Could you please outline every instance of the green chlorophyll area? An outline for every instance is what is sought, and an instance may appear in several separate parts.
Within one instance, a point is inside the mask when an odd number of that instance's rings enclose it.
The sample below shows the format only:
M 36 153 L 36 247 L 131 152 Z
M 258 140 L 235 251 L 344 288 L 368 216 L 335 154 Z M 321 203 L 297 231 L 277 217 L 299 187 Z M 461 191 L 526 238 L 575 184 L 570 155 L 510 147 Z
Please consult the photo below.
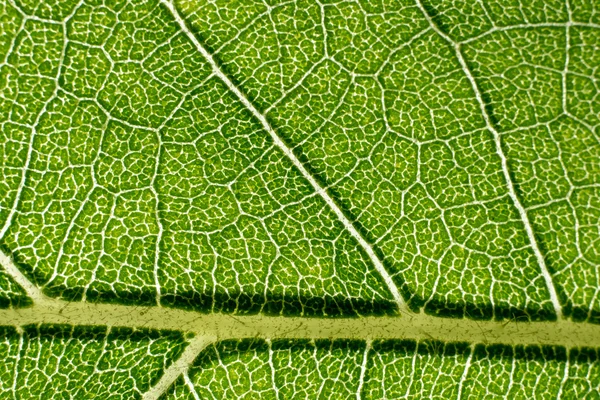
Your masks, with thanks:
M 600 8 L 591 0 L 532 1 L 306 1 L 96 0 L 60 1 L 0 0 L 0 326 L 0 353 L 7 362 L 0 369 L 0 397 L 15 398 L 418 398 L 455 397 L 594 398 L 599 386 L 600 293 Z

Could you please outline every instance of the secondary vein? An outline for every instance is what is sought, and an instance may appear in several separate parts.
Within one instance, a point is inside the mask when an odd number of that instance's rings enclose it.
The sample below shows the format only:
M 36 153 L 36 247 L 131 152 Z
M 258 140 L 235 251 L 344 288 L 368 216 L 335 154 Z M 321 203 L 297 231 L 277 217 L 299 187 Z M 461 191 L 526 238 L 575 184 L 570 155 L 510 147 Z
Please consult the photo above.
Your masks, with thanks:
M 277 134 L 271 126 L 264 115 L 256 108 L 220 68 L 211 55 L 202 45 L 190 30 L 172 2 L 167 0 L 160 1 L 169 10 L 180 27 L 196 48 L 204 57 L 210 65 L 215 76 L 222 80 L 228 88 L 252 114 L 269 134 L 277 147 L 291 160 L 293 164 L 332 210 L 348 232 L 354 237 L 367 254 L 376 269 L 383 279 L 391 294 L 400 312 L 410 314 L 409 309 L 401 295 L 397 286 L 370 244 L 358 231 L 328 193 L 308 171 L 299 159 Z
M 460 45 L 454 41 L 447 35 L 441 31 L 423 6 L 420 0 L 416 0 L 418 6 L 432 28 L 440 37 L 451 45 L 455 52 L 460 65 L 472 88 L 487 128 L 493 136 L 497 154 L 501 161 L 502 171 L 508 190 L 509 196 L 518 212 L 537 262 L 544 280 L 556 315 L 559 320 L 563 319 L 562 307 L 559 300 L 551 275 L 546 265 L 544 257 L 538 245 L 530 222 L 526 212 L 517 195 L 508 168 L 507 159 L 502 149 L 500 134 L 493 125 L 486 110 L 486 106 L 481 93 L 473 76 L 461 52 Z

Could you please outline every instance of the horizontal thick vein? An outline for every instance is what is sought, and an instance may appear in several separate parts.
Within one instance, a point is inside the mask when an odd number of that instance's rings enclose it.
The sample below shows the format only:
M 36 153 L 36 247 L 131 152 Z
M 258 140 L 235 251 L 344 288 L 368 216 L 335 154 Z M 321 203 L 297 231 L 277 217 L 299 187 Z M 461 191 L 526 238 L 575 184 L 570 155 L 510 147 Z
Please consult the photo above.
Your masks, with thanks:
M 565 320 L 540 322 L 482 321 L 436 317 L 424 313 L 392 316 L 349 318 L 317 318 L 256 315 L 204 314 L 198 312 L 155 306 L 141 306 L 80 302 L 69 302 L 48 297 L 31 289 L 28 294 L 37 296 L 32 307 L 11 309 L 0 309 L 0 326 L 16 326 L 47 324 L 62 324 L 82 326 L 102 326 L 169 330 L 192 333 L 198 337 L 196 346 L 183 355 L 169 370 L 185 369 L 185 362 L 193 358 L 194 348 L 199 349 L 205 340 L 209 342 L 230 339 L 257 338 L 272 339 L 356 339 L 360 340 L 391 339 L 436 340 L 444 342 L 459 342 L 514 345 L 552 345 L 568 347 L 591 347 L 600 348 L 600 325 Z M 20 274 L 13 262 L 0 251 L 0 263 L 12 276 L 15 271 Z
M 167 7 L 182 30 L 188 37 L 199 52 L 202 54 L 213 69 L 213 73 L 223 81 L 231 92 L 235 95 L 260 123 L 269 134 L 276 145 L 292 162 L 295 166 L 313 187 L 316 192 L 320 195 L 342 223 L 347 231 L 354 237 L 365 251 L 379 273 L 382 277 L 391 293 L 401 313 L 410 313 L 396 285 L 379 258 L 375 253 L 372 247 L 353 225 L 351 221 L 347 218 L 332 198 L 327 192 L 308 171 L 302 163 L 293 152 L 276 133 L 269 123 L 266 118 L 246 97 L 223 72 L 214 60 L 212 56 L 201 44 L 194 35 L 187 27 L 185 22 L 172 3 L 167 0 L 161 0 L 161 3 Z
M 222 340 L 252 338 L 275 339 L 346 339 L 363 340 L 386 339 L 435 340 L 445 342 L 460 342 L 488 344 L 523 345 L 550 345 L 571 347 L 589 347 L 600 348 L 600 325 L 574 322 L 568 320 L 540 322 L 485 321 L 456 318 L 444 318 L 421 314 L 379 317 L 339 318 L 317 318 L 256 315 L 202 314 L 197 312 L 154 306 L 147 307 L 83 302 L 67 302 L 62 300 L 50 299 L 28 308 L 0 310 L 0 326 L 21 326 L 43 324 L 62 324 L 82 326 L 103 326 L 181 331 L 218 341 Z
M 519 214 L 543 277 L 556 315 L 559 320 L 563 319 L 562 308 L 550 273 L 546 265 L 545 260 L 537 243 L 534 232 L 526 212 L 517 195 L 510 175 L 507 163 L 507 159 L 502 149 L 500 135 L 491 122 L 487 112 L 485 103 L 475 80 L 462 54 L 459 44 L 455 42 L 443 32 L 437 26 L 423 6 L 420 0 L 416 0 L 418 6 L 431 26 L 438 35 L 452 46 L 463 71 L 470 83 L 478 103 L 487 128 L 493 135 L 497 154 L 501 162 L 501 167 L 510 197 Z

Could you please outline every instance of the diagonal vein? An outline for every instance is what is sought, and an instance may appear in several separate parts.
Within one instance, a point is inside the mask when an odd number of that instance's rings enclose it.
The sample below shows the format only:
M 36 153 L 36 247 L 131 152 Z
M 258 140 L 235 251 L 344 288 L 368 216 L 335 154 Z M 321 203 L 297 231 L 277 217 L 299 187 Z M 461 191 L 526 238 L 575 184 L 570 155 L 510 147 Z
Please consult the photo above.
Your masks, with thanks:
M 0 264 L 16 283 L 22 287 L 28 297 L 35 303 L 40 303 L 46 301 L 47 297 L 42 292 L 16 265 L 12 259 L 2 251 L 0 249 Z
M 473 343 L 469 348 L 469 354 L 466 361 L 462 376 L 461 377 L 459 382 L 458 389 L 457 399 L 461 399 L 462 397 L 462 392 L 464 384 L 468 376 L 470 367 L 471 367 L 472 360 L 475 349 L 475 345 Z
M 519 214 L 543 277 L 556 315 L 559 320 L 563 319 L 562 308 L 550 273 L 546 265 L 544 257 L 537 243 L 533 229 L 526 212 L 517 195 L 510 175 L 507 163 L 507 159 L 502 149 L 500 134 L 493 125 L 486 110 L 486 106 L 481 93 L 473 75 L 470 70 L 462 54 L 459 44 L 452 40 L 449 36 L 442 32 L 426 10 L 420 0 L 416 0 L 417 5 L 429 23 L 432 28 L 440 37 L 451 45 L 455 52 L 458 60 L 463 71 L 470 83 L 478 103 L 487 128 L 492 133 L 494 140 L 497 154 L 501 161 L 502 171 L 508 190 L 508 194 Z
M 182 30 L 196 48 L 205 58 L 212 68 L 214 75 L 221 79 L 232 93 L 233 93 L 261 124 L 264 129 L 268 132 L 277 147 L 291 160 L 293 164 L 332 210 L 348 232 L 355 238 L 367 254 L 374 266 L 385 282 L 401 314 L 410 312 L 399 291 L 397 286 L 372 247 L 353 225 L 333 199 L 305 167 L 292 151 L 277 134 L 264 116 L 247 98 L 220 68 L 211 55 L 202 45 L 188 27 L 171 0 L 161 0 L 162 4 L 167 7 Z
M 216 337 L 209 335 L 198 335 L 191 339 L 191 340 L 179 358 L 175 361 L 165 370 L 163 375 L 156 384 L 149 389 L 142 397 L 143 400 L 155 400 L 168 390 L 178 377 L 182 374 L 186 376 L 189 369 L 197 357 L 207 346 L 216 341 Z
M 362 392 L 366 377 L 367 365 L 368 363 L 369 353 L 372 348 L 372 340 L 368 339 L 366 342 L 365 347 L 363 354 L 363 360 L 362 360 L 358 386 L 356 396 L 356 400 L 362 400 Z

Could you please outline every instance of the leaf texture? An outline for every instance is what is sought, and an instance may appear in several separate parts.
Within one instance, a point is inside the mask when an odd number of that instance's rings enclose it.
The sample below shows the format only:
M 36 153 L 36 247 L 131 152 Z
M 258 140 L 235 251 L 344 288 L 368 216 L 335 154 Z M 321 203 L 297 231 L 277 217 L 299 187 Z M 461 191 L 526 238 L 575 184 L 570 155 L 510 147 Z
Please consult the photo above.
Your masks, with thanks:
M 591 324 L 600 324 L 600 7 L 591 0 L 511 1 L 306 1 L 98 0 L 60 1 L 0 0 L 0 321 L 5 364 L 0 375 L 0 389 L 13 398 L 335 398 L 496 398 L 596 398 L 600 384 L 597 348 L 600 338 Z M 377 337 L 378 327 L 356 334 L 339 330 L 331 338 L 286 339 L 287 331 L 252 339 L 192 331 L 174 323 L 165 330 L 147 329 L 157 324 L 141 316 L 117 320 L 121 307 L 181 311 L 243 319 L 255 315 L 329 319 L 335 327 L 344 318 L 406 318 L 407 325 L 427 318 L 475 320 L 502 339 L 501 324 L 555 324 L 568 332 L 585 331 L 591 347 L 557 345 L 565 340 L 532 335 L 525 346 L 466 336 L 458 342 L 436 331 L 435 340 Z M 11 320 L 19 309 L 60 310 L 72 304 L 89 304 L 94 315 L 109 315 L 105 304 L 114 304 L 114 316 L 89 323 L 89 318 L 56 316 L 68 325 L 50 325 L 44 315 L 34 326 Z

